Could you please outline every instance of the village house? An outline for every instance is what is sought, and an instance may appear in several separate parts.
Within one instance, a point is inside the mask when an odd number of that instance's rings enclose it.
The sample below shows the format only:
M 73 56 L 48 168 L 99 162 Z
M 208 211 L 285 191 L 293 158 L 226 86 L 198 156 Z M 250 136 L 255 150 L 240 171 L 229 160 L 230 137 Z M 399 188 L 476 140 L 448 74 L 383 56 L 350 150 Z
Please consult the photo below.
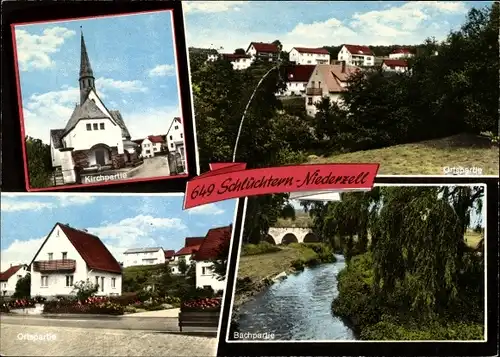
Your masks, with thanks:
M 185 168 L 185 159 L 184 138 L 184 134 L 182 122 L 181 118 L 175 117 L 171 123 L 166 135 L 165 136 L 165 145 L 167 150 L 171 153 L 177 153 L 181 159 L 183 168 Z
M 193 254 L 199 249 L 201 244 L 203 241 L 204 237 L 187 237 L 185 240 L 185 244 L 183 248 L 182 248 L 173 255 L 173 258 L 169 264 L 171 267 L 171 272 L 176 275 L 182 273 L 181 269 L 179 269 L 179 262 L 184 261 L 188 267 L 191 265 Z
M 151 135 L 141 141 L 141 157 L 146 158 L 150 158 L 156 156 L 154 155 L 163 151 L 165 145 L 165 141 L 161 135 Z
M 277 96 L 305 96 L 306 87 L 310 77 L 313 72 L 315 65 L 292 65 L 285 68 L 286 78 L 286 90 L 283 92 L 277 93 Z
M 290 62 L 293 62 L 298 65 L 307 65 L 326 64 L 330 64 L 330 53 L 326 49 L 322 48 L 314 48 L 294 47 L 289 53 L 289 58 Z
M 75 166 L 89 171 L 107 169 L 117 169 L 125 167 L 126 163 L 134 160 L 137 156 L 137 145 L 130 140 L 131 136 L 119 111 L 115 110 L 108 110 L 97 93 L 95 85 L 95 79 L 82 32 L 81 37 L 81 56 L 79 79 L 80 99 L 64 128 L 50 130 L 50 145 L 52 166 L 55 170 L 56 178 L 60 178 L 63 183 L 76 183 Z
M 398 48 L 400 49 L 396 49 L 389 54 L 389 59 L 402 59 L 412 57 L 414 56 L 411 52 L 410 50 L 403 48 Z
M 29 271 L 27 265 L 24 264 L 20 265 L 11 266 L 4 272 L 0 273 L 0 290 L 2 296 L 11 296 L 15 293 L 17 283 L 21 278 L 25 277 Z
M 331 102 L 335 102 L 340 105 L 342 104 L 341 93 L 347 90 L 348 82 L 347 84 L 348 77 L 360 69 L 354 66 L 347 65 L 345 61 L 340 64 L 330 65 L 318 65 L 315 67 L 306 87 L 306 92 L 305 105 L 306 111 L 309 116 L 314 116 L 317 112 L 316 104 L 324 97 L 329 98 Z
M 384 59 L 382 63 L 382 70 L 387 71 L 400 73 L 407 72 L 408 70 L 408 62 L 402 59 Z
M 164 250 L 164 255 L 165 263 L 169 263 L 169 262 L 173 261 L 175 253 L 175 250 Z
M 255 42 L 251 42 L 245 53 L 251 57 L 251 62 L 254 62 L 256 60 L 260 60 L 267 61 L 271 62 L 277 60 L 280 50 L 276 44 L 270 43 Z
M 124 254 L 125 258 L 124 257 L 123 267 L 137 266 L 150 265 L 163 264 L 166 262 L 164 249 L 160 247 L 153 247 L 151 248 L 135 248 L 126 250 L 123 254 Z
M 120 265 L 99 238 L 84 230 L 80 230 L 61 223 L 56 223 L 41 245 L 30 264 L 31 282 L 31 297 L 40 296 L 47 297 L 72 295 L 76 293 L 73 285 L 80 281 L 88 281 L 98 286 L 97 296 L 114 296 L 121 295 L 122 287 L 122 270 Z
M 193 258 L 196 262 L 196 288 L 211 288 L 215 291 L 224 290 L 226 285 L 225 279 L 219 281 L 220 277 L 212 270 L 213 261 L 219 258 L 226 250 L 229 246 L 232 232 L 232 225 L 229 226 L 210 229 Z
M 232 65 L 234 70 L 242 70 L 246 69 L 250 67 L 252 63 L 252 58 L 250 55 L 246 54 L 223 54 L 222 56 L 225 60 L 229 61 Z
M 338 54 L 338 61 L 346 61 L 347 65 L 354 66 L 362 66 L 366 67 L 370 66 L 374 66 L 375 62 L 375 57 L 371 49 L 367 46 L 352 45 L 344 44 Z

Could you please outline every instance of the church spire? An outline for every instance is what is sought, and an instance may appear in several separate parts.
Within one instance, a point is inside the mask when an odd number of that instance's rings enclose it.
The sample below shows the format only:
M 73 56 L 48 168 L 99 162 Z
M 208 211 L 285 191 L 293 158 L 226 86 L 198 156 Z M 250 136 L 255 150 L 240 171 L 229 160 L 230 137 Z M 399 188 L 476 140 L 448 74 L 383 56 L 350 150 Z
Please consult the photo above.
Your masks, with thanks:
M 87 97 L 90 90 L 95 90 L 95 80 L 88 55 L 83 34 L 82 28 L 80 25 L 81 33 L 81 58 L 79 78 L 80 90 L 80 104 L 81 106 Z

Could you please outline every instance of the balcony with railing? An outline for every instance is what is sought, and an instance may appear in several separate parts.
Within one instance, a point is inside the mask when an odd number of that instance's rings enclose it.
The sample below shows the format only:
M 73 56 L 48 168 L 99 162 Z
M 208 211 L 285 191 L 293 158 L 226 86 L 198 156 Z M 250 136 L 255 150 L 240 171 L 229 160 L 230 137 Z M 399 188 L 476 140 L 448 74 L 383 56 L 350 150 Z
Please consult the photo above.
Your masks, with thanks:
M 71 272 L 74 272 L 76 268 L 76 260 L 70 259 L 62 259 L 60 260 L 55 260 L 35 261 L 33 264 L 33 271 L 43 273 Z
M 311 96 L 322 96 L 323 92 L 322 88 L 306 88 L 306 95 Z

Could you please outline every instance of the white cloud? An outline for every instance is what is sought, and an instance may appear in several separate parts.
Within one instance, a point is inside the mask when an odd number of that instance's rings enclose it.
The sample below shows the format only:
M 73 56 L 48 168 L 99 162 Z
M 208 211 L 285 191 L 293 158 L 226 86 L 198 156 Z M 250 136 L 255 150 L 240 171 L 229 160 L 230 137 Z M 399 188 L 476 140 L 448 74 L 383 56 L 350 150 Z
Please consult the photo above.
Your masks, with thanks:
M 219 215 L 224 213 L 225 211 L 217 206 L 218 205 L 211 203 L 213 204 L 207 204 L 200 206 L 199 206 L 186 210 L 189 214 L 206 215 Z
M 198 18 L 190 20 L 189 15 L 186 20 L 187 40 L 189 47 L 216 48 L 222 47 L 225 52 L 231 52 L 238 48 L 246 48 L 251 41 L 271 42 L 277 39 L 281 41 L 285 50 L 289 50 L 295 46 L 312 47 L 330 45 L 339 45 L 345 43 L 374 45 L 413 44 L 421 43 L 428 37 L 435 37 L 439 39 L 444 39 L 450 29 L 449 25 L 438 27 L 446 22 L 442 16 L 459 15 L 464 14 L 467 10 L 466 4 L 462 2 L 454 2 L 442 1 L 432 2 L 428 1 L 420 2 L 393 2 L 382 10 L 355 13 L 352 17 L 341 20 L 335 17 L 320 21 L 302 22 L 297 24 L 289 31 L 264 32 L 259 30 L 259 25 L 255 26 L 256 31 L 234 31 L 234 21 L 229 14 L 220 15 L 217 22 L 207 23 Z M 297 12 L 303 11 L 306 2 L 289 2 L 290 8 L 296 8 Z M 274 21 L 273 15 L 263 13 L 259 21 Z M 226 35 L 230 32 L 231 36 Z
M 158 235 L 158 231 L 164 230 L 175 231 L 184 231 L 188 228 L 180 218 L 159 218 L 148 215 L 141 214 L 135 217 L 127 218 L 115 223 L 106 222 L 100 227 L 87 228 L 89 232 L 98 236 L 103 240 L 107 240 L 116 251 L 123 253 L 124 250 L 134 247 L 162 246 L 157 242 L 165 238 L 164 233 Z
M 79 100 L 80 93 L 77 87 L 62 86 L 60 90 L 53 91 L 40 94 L 36 93 L 32 95 L 24 100 L 23 111 L 26 135 L 41 139 L 45 143 L 49 143 L 49 129 L 64 128 Z M 147 89 L 140 80 L 128 81 L 121 81 L 108 78 L 97 78 L 96 85 L 99 95 L 102 99 L 106 97 L 106 93 L 113 91 L 117 91 L 123 93 L 129 93 L 146 92 Z
M 202 13 L 215 13 L 229 11 L 239 11 L 241 6 L 248 2 L 246 1 L 182 1 L 183 13 L 196 13 L 194 12 Z
M 64 195 L 66 196 L 62 196 L 58 197 L 59 202 L 59 206 L 66 207 L 66 206 L 85 205 L 91 203 L 95 201 L 95 197 L 86 195 L 74 195 L 76 196 L 68 195 Z
M 18 62 L 21 71 L 28 71 L 34 69 L 43 69 L 53 67 L 55 64 L 50 55 L 59 51 L 65 40 L 75 35 L 75 32 L 63 27 L 53 27 L 44 30 L 41 35 L 37 35 L 31 34 L 27 31 L 20 28 L 16 28 L 15 32 Z
M 161 64 L 163 65 L 158 65 L 153 68 L 149 70 L 148 75 L 151 77 L 160 77 L 171 76 L 175 75 L 175 66 L 170 64 Z
M 29 201 L 20 201 L 10 198 L 3 198 L 0 203 L 2 212 L 8 212 L 31 211 L 39 211 L 45 209 L 50 209 L 55 207 L 53 203 L 36 201 L 37 200 Z
M 2 198 L 0 203 L 2 212 L 36 211 L 47 209 L 52 209 L 58 207 L 65 207 L 79 205 L 83 205 L 91 203 L 96 199 L 90 196 L 77 195 L 79 196 L 71 195 L 59 196 L 56 202 L 44 202 L 37 200 L 20 200 L 16 199 L 16 196 L 2 194 Z
M 133 139 L 138 139 L 146 137 L 149 135 L 162 135 L 166 134 L 174 117 L 180 117 L 180 109 L 177 107 L 164 107 L 162 108 L 155 108 L 139 110 L 128 113 L 122 113 L 124 120 L 125 121 Z
M 24 241 L 15 240 L 11 243 L 9 247 L 1 251 L 1 271 L 3 272 L 11 266 L 9 265 L 29 264 L 32 260 L 38 250 L 46 237 Z
M 124 93 L 128 93 L 147 92 L 148 89 L 144 86 L 142 82 L 138 80 L 127 81 L 123 81 L 106 78 L 100 78 L 96 79 L 96 89 L 100 92 L 105 92 L 109 90 L 115 90 L 120 91 Z

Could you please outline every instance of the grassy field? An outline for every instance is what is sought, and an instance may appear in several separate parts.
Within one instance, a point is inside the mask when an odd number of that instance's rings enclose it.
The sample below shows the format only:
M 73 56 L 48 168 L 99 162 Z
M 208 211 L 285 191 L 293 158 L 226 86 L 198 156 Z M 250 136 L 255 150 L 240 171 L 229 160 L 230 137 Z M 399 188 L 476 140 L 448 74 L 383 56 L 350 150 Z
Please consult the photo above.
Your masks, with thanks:
M 477 136 L 465 135 L 458 135 L 441 139 L 400 145 L 379 149 L 334 155 L 327 157 L 309 156 L 309 163 L 346 163 L 351 162 L 374 163 L 381 163 L 378 174 L 387 175 L 444 175 L 444 167 L 460 167 L 467 168 L 473 167 L 482 168 L 482 175 L 498 175 L 499 169 L 499 148 L 491 145 L 489 139 Z
M 291 244 L 287 246 L 281 246 L 280 251 L 271 253 L 260 254 L 244 256 L 240 257 L 238 272 L 238 279 L 243 278 L 250 278 L 253 282 L 257 282 L 267 278 L 271 278 L 285 271 L 289 271 L 293 261 L 301 259 L 307 259 L 315 256 L 316 254 L 312 249 L 302 246 L 299 244 Z

